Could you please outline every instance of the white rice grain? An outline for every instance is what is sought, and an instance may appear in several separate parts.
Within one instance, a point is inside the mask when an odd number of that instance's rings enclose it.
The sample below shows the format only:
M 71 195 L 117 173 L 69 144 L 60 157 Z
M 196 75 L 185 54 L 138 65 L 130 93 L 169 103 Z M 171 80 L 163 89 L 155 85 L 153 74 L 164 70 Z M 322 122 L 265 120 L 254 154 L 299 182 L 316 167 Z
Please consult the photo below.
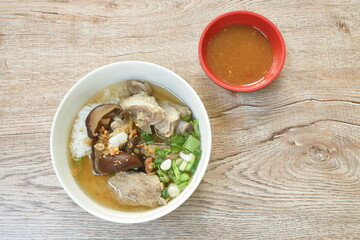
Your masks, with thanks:
M 73 159 L 77 160 L 83 157 L 91 154 L 91 144 L 90 146 L 91 139 L 88 137 L 85 122 L 86 119 L 91 110 L 101 104 L 99 103 L 95 103 L 97 104 L 92 104 L 84 106 L 79 112 L 77 118 L 75 119 L 74 124 L 72 130 L 70 145 L 70 151 L 73 158 Z
M 73 124 L 70 142 L 70 152 L 74 160 L 78 160 L 85 156 L 90 156 L 91 152 L 91 139 L 88 137 L 85 122 L 86 119 L 91 110 L 98 106 L 102 104 L 108 104 L 110 103 L 115 104 L 119 104 L 122 98 L 129 96 L 129 92 L 127 90 L 125 86 L 123 87 L 115 87 L 111 89 L 105 89 L 102 94 L 95 103 L 88 104 L 83 107 L 79 112 Z

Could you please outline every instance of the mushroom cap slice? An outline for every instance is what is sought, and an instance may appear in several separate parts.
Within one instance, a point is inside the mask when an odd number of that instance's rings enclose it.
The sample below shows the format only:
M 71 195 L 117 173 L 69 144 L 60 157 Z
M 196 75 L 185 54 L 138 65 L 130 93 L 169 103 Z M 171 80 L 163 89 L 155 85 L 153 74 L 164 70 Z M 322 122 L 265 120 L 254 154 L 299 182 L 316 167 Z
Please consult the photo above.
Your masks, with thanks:
M 103 126 L 107 128 L 113 118 L 120 113 L 121 109 L 121 107 L 115 104 L 103 104 L 105 105 L 100 105 L 93 109 L 89 114 L 86 119 L 85 123 L 87 130 L 87 131 L 89 138 L 94 138 L 98 136 L 97 132 L 99 127 L 103 124 Z
M 94 163 L 95 169 L 100 175 L 104 175 L 116 172 L 129 170 L 135 168 L 139 168 L 143 166 L 143 164 L 138 157 L 128 153 L 124 152 L 120 152 L 119 154 L 115 155 L 109 155 L 101 156 L 100 158 L 94 159 Z

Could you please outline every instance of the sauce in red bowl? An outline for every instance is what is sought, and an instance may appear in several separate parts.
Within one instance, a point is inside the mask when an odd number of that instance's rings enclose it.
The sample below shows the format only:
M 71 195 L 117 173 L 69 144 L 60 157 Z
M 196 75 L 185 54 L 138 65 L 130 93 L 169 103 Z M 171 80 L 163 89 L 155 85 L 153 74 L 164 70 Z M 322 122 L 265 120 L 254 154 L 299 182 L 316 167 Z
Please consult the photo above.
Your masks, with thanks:
M 213 81 L 220 86 L 230 90 L 242 92 L 253 91 L 264 87 L 271 83 L 280 73 L 285 61 L 285 45 L 284 40 L 280 32 L 273 23 L 266 18 L 256 13 L 245 11 L 235 11 L 226 13 L 217 17 L 205 28 L 200 39 L 198 52 L 201 65 L 208 77 Z

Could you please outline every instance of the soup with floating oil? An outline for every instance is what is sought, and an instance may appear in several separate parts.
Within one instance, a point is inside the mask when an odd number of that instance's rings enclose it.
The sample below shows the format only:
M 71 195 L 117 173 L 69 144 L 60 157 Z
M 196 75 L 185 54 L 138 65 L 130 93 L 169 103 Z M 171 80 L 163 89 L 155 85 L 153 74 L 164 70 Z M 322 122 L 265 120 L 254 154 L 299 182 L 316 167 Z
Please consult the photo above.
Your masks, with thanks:
M 158 86 L 143 81 L 129 80 L 129 81 L 111 86 L 99 92 L 80 110 L 74 122 L 69 142 L 71 172 L 78 184 L 88 196 L 100 204 L 109 208 L 122 211 L 143 211 L 163 205 L 180 194 L 190 182 L 201 156 L 201 147 L 198 122 L 188 107 L 172 93 Z

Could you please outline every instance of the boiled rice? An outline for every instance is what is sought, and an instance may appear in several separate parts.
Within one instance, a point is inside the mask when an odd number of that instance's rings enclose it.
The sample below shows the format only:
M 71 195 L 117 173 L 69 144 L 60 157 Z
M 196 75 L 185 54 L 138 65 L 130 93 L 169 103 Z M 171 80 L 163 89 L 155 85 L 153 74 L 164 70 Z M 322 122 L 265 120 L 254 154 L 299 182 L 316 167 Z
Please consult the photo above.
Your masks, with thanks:
M 125 87 L 115 87 L 111 89 L 105 89 L 98 99 L 94 103 L 90 103 L 84 106 L 79 112 L 74 122 L 71 135 L 70 146 L 70 152 L 74 160 L 78 160 L 83 157 L 91 155 L 91 145 L 88 143 L 92 141 L 87 134 L 87 130 L 85 125 L 85 121 L 87 117 L 91 110 L 98 106 L 102 104 L 106 104 L 110 103 L 115 104 L 119 104 L 121 99 L 130 95 Z

